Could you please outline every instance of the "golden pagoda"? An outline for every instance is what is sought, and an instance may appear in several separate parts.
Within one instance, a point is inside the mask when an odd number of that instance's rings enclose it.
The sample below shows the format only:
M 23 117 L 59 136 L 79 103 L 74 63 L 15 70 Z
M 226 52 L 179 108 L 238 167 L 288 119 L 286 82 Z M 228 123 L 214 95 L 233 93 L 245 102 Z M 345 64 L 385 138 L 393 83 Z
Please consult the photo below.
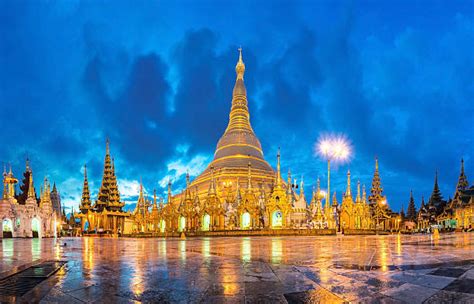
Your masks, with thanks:
M 122 210 L 125 203 L 120 201 L 120 197 L 115 172 L 114 162 L 110 155 L 109 141 L 107 138 L 106 147 L 106 152 L 104 164 L 103 176 L 97 199 L 92 207 L 91 205 L 86 166 L 84 169 L 84 182 L 81 203 L 79 208 L 81 212 L 73 215 L 81 219 L 81 230 L 84 232 L 106 233 L 115 236 L 122 234 L 125 228 L 125 219 L 129 217 L 129 213 Z
M 168 200 L 162 211 L 163 224 L 169 232 L 194 231 L 204 231 L 238 229 L 243 230 L 250 229 L 283 228 L 291 226 L 291 215 L 292 207 L 287 194 L 287 186 L 282 180 L 280 170 L 280 151 L 277 156 L 277 168 L 276 173 L 265 159 L 261 144 L 251 125 L 248 105 L 246 88 L 244 82 L 245 65 L 242 58 L 242 49 L 239 49 L 239 58 L 235 68 L 236 74 L 236 79 L 233 91 L 228 126 L 217 144 L 213 159 L 204 171 L 191 182 L 187 174 L 186 189 L 175 196 L 171 195 L 171 185 L 168 186 Z

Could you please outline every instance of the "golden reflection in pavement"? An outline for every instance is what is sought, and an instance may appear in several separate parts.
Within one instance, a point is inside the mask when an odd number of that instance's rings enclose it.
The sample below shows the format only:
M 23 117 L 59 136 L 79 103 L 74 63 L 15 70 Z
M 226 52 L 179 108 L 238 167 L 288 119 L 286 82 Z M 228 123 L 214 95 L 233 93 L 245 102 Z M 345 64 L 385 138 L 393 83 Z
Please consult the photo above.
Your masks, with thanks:
M 83 240 L 83 264 L 84 269 L 91 271 L 94 269 L 94 258 L 93 260 L 94 254 L 94 239 L 90 237 L 84 237 Z
M 246 262 L 250 262 L 251 258 L 251 240 L 247 237 L 242 239 L 241 250 L 241 257 L 242 261 Z
M 166 247 L 167 241 L 165 240 L 160 240 L 158 244 L 159 248 L 159 252 L 162 258 L 166 260 L 167 256 L 167 245 Z
M 179 248 L 181 260 L 184 262 L 186 262 L 186 240 L 180 240 L 179 243 Z
M 2 244 L 2 249 L 3 259 L 8 258 L 12 258 L 14 253 L 14 243 L 13 239 L 3 239 Z
M 35 260 L 41 258 L 41 239 L 39 238 L 34 238 L 33 240 L 32 238 L 32 242 L 31 251 L 33 260 Z
M 388 267 L 387 262 L 388 264 L 387 257 L 387 240 L 384 238 L 382 238 L 378 240 L 380 244 L 379 249 L 381 271 L 385 271 L 384 272 L 388 270 Z
M 402 247 L 401 244 L 402 244 L 401 239 L 401 234 L 398 234 L 397 237 L 397 255 L 399 255 L 400 256 L 402 251 Z
M 318 269 L 320 270 L 319 272 L 321 284 L 327 284 L 331 276 L 335 274 L 334 273 L 330 271 L 325 267 Z
M 227 282 L 222 284 L 223 288 L 223 294 L 227 296 L 228 295 L 235 295 L 238 293 L 239 289 L 239 283 L 229 283 Z
M 271 250 L 271 260 L 273 264 L 280 264 L 282 259 L 282 240 L 279 238 L 274 238 L 276 239 L 272 239 Z
M 144 264 L 144 260 L 145 260 L 143 256 L 144 255 L 146 251 L 144 247 L 144 243 L 140 241 L 137 252 L 134 256 L 133 267 L 133 274 L 130 281 L 130 288 L 133 293 L 138 296 L 140 296 L 144 291 L 144 287 L 141 283 L 143 280 L 143 269 L 146 265 Z
M 209 238 L 205 238 L 207 239 L 203 239 L 202 246 L 202 251 L 203 255 L 205 258 L 209 258 L 210 256 L 210 242 Z

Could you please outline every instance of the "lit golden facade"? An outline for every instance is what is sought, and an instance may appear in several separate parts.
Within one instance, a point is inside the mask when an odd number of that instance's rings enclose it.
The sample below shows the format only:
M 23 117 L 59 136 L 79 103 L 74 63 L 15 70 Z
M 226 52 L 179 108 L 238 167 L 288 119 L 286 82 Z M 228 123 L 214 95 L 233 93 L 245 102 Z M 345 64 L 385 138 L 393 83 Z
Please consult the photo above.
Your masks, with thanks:
M 120 201 L 120 195 L 118 190 L 117 179 L 115 173 L 115 168 L 113 160 L 110 155 L 109 141 L 107 139 L 106 148 L 106 152 L 104 164 L 103 176 L 97 199 L 93 206 L 91 202 L 86 167 L 84 169 L 84 180 L 82 197 L 79 209 L 80 213 L 74 214 L 75 218 L 80 218 L 81 222 L 81 230 L 86 233 L 103 233 L 116 236 L 124 233 L 126 220 L 131 214 L 122 210 L 125 203 Z
M 167 203 L 160 212 L 165 232 L 194 231 L 235 230 L 277 228 L 287 228 L 306 225 L 306 206 L 301 206 L 304 199 L 304 193 L 296 194 L 290 185 L 282 180 L 280 169 L 280 152 L 277 156 L 277 168 L 276 173 L 264 158 L 262 148 L 259 140 L 255 134 L 251 125 L 244 79 L 245 67 L 240 49 L 239 58 L 236 67 L 236 81 L 233 91 L 231 108 L 228 125 L 224 133 L 218 142 L 212 161 L 204 172 L 191 182 L 188 175 L 186 189 L 181 193 L 172 197 L 170 184 Z
M 459 230 L 469 230 L 474 228 L 474 184 L 470 188 L 464 169 L 464 160 L 461 160 L 461 168 L 453 199 L 449 201 L 441 214 L 436 217 L 437 224 L 445 228 L 455 228 Z

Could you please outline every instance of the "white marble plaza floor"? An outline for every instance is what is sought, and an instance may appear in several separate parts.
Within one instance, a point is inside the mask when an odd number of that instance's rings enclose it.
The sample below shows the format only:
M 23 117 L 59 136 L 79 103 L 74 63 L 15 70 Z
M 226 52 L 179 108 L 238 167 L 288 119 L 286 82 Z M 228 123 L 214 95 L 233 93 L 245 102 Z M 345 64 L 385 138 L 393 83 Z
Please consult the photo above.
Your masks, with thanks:
M 144 239 L 122 238 L 118 239 L 100 238 L 22 239 L 4 239 L 0 244 L 0 279 L 40 261 L 57 260 L 67 262 L 63 268 L 20 298 L 11 298 L 0 294 L 0 301 L 7 302 L 79 303 L 83 302 L 104 303 L 140 302 L 147 303 L 334 303 L 350 302 L 387 303 L 474 303 L 474 233 L 443 234 L 438 238 L 428 235 L 284 237 L 189 238 L 185 240 L 152 238 Z

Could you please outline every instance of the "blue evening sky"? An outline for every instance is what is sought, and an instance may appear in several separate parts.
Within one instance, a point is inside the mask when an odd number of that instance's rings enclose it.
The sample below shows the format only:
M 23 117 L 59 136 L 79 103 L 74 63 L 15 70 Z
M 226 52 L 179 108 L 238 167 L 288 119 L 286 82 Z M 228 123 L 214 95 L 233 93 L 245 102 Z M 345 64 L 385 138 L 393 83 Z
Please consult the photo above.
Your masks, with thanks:
M 172 178 L 176 192 L 183 187 L 186 170 L 194 177 L 199 174 L 212 158 L 213 150 L 227 123 L 239 45 L 243 48 L 246 71 L 245 76 L 252 124 L 262 143 L 266 158 L 274 167 L 277 148 L 281 146 L 283 175 L 290 169 L 298 181 L 303 174 L 308 198 L 318 176 L 326 183 L 326 163 L 314 155 L 314 145 L 321 133 L 344 133 L 352 142 L 354 153 L 351 162 L 334 168 L 332 174 L 332 189 L 337 191 L 339 202 L 345 189 L 346 171 L 350 168 L 354 186 L 359 179 L 369 190 L 374 167 L 374 157 L 378 156 L 384 190 L 393 209 L 398 211 L 403 204 L 406 208 L 412 188 L 418 207 L 423 194 L 427 200 L 431 192 L 435 171 L 439 170 L 440 187 L 445 198 L 452 196 L 459 172 L 460 160 L 464 158 L 468 178 L 474 179 L 474 5 L 472 1 L 127 1 L 22 1 L 0 0 L 0 161 L 12 164 L 17 178 L 22 175 L 26 155 L 31 159 L 37 191 L 44 176 L 56 182 L 67 207 L 79 205 L 82 185 L 82 165 L 87 162 L 93 197 L 98 192 L 102 172 L 106 137 L 110 138 L 122 198 L 128 202 L 136 200 L 140 176 L 148 193 L 155 188 L 163 196 L 167 179 Z

